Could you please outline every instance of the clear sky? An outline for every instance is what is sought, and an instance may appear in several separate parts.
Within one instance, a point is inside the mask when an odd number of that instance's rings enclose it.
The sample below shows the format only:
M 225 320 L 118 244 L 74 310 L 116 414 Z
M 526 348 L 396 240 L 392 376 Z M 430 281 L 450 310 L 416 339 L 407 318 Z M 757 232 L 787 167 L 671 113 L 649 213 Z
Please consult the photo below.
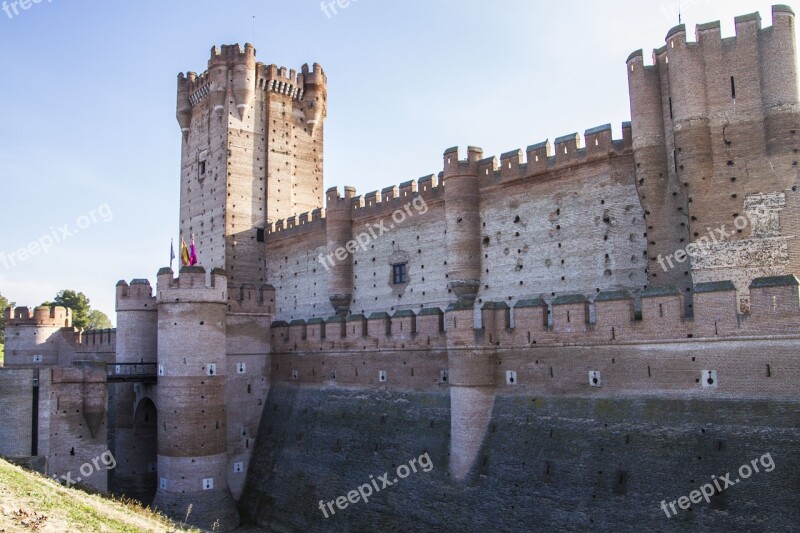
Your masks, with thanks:
M 114 320 L 114 284 L 120 279 L 149 278 L 154 285 L 157 268 L 168 264 L 170 238 L 178 236 L 180 135 L 175 117 L 176 73 L 205 70 L 212 45 L 254 42 L 259 61 L 297 69 L 304 63 L 322 63 L 329 80 L 329 110 L 325 134 L 325 187 L 353 185 L 362 193 L 441 171 L 443 150 L 451 146 L 481 145 L 488 156 L 610 122 L 617 139 L 629 114 L 625 60 L 635 50 L 660 47 L 668 30 L 677 24 L 678 0 L 541 1 L 505 0 L 350 0 L 348 7 L 322 10 L 319 0 L 177 0 L 151 1 L 21 0 L 5 0 L 9 13 L 0 10 L 0 185 L 0 293 L 21 305 L 36 306 L 65 288 L 82 291 Z M 760 11 L 764 26 L 771 24 L 770 1 L 681 0 L 683 19 L 693 33 L 694 24 L 721 19 L 723 36 L 733 35 L 733 16 Z M 28 258 L 15 252 L 29 247 Z M 798 2 L 787 2 L 800 13 Z

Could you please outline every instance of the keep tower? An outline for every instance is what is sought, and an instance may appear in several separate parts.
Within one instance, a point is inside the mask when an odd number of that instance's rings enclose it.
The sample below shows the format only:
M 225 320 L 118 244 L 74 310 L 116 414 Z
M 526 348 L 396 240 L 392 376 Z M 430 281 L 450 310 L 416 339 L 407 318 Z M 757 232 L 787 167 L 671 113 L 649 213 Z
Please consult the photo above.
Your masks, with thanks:
M 182 134 L 180 232 L 187 241 L 194 234 L 200 263 L 208 267 L 225 269 L 233 286 L 264 283 L 264 229 L 274 222 L 323 207 L 323 129 L 327 106 L 327 79 L 319 64 L 302 66 L 301 72 L 256 62 L 256 49 L 249 43 L 243 49 L 237 44 L 212 48 L 207 70 L 199 75 L 193 72 L 178 75 L 177 117 Z

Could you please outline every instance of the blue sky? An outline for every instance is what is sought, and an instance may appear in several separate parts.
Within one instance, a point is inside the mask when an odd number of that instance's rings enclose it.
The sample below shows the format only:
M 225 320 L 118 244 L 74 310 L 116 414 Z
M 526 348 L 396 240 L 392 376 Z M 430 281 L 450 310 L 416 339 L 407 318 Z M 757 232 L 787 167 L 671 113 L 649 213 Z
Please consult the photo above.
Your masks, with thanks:
M 64 288 L 84 291 L 95 306 L 113 316 L 115 282 L 147 276 L 154 284 L 156 269 L 168 263 L 169 239 L 178 233 L 180 133 L 175 117 L 176 73 L 204 70 L 213 44 L 252 42 L 254 14 L 257 60 L 297 69 L 305 62 L 322 64 L 329 79 L 329 111 L 325 135 L 325 186 L 353 185 L 362 193 L 441 171 L 442 151 L 451 146 L 481 145 L 488 156 L 610 122 L 618 138 L 622 122 L 629 119 L 625 60 L 631 51 L 644 47 L 647 57 L 677 22 L 677 0 L 583 1 L 351 0 L 349 6 L 327 16 L 318 0 L 191 0 L 96 2 L 76 0 L 41 0 L 11 16 L 0 10 L 0 211 L 3 215 L 0 249 L 0 293 L 21 305 L 37 305 Z M 723 36 L 733 35 L 733 16 L 760 10 L 765 26 L 771 23 L 770 2 L 682 0 L 683 21 L 691 28 L 698 23 L 721 19 Z M 37 241 L 39 251 L 21 259 L 12 253 Z

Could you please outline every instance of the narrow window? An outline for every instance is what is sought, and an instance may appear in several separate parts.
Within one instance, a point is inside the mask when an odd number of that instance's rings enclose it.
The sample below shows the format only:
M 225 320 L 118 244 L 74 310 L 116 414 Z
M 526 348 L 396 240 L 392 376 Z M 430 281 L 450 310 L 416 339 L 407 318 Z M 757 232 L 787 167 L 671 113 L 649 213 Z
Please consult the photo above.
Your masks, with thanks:
M 256 228 L 257 233 L 256 238 L 257 242 L 263 243 L 265 240 L 265 229 L 263 228 Z
M 673 157 L 674 167 L 675 173 L 678 173 L 677 150 L 673 150 Z
M 200 161 L 199 164 L 199 174 L 200 176 L 204 176 L 206 171 L 206 162 L 204 161 Z
M 670 119 L 672 119 L 674 118 L 673 113 L 673 106 L 671 96 L 669 99 L 669 107 Z
M 398 285 L 407 283 L 407 279 L 406 264 L 404 263 L 393 265 L 393 284 Z
M 736 99 L 736 93 L 735 80 L 733 76 L 732 75 L 730 79 L 731 85 L 731 95 L 732 99 Z

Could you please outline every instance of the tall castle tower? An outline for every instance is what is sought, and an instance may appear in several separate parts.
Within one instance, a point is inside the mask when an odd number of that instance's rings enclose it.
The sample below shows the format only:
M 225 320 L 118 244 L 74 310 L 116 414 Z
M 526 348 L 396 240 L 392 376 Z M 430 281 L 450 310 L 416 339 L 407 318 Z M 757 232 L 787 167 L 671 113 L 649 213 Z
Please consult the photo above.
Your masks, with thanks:
M 732 279 L 738 288 L 741 310 L 748 308 L 748 287 L 753 278 L 800 272 L 800 245 L 797 215 L 798 153 L 800 146 L 800 104 L 795 44 L 795 15 L 788 6 L 772 6 L 773 25 L 763 29 L 758 13 L 735 18 L 736 36 L 722 39 L 719 22 L 697 26 L 695 42 L 688 41 L 685 25 L 674 27 L 666 36 L 666 45 L 653 53 L 653 66 L 644 66 L 642 51 L 634 52 L 627 60 L 631 102 L 636 180 L 648 227 L 649 282 L 651 286 L 679 286 L 688 297 L 692 284 Z M 692 243 L 690 259 L 678 252 Z
M 300 74 L 285 68 L 256 62 L 256 50 L 247 43 L 242 51 L 238 44 L 212 48 L 207 71 L 199 75 L 192 72 L 178 75 L 177 118 L 183 134 L 181 173 L 180 232 L 187 241 L 194 234 L 200 262 L 210 268 L 225 268 L 233 285 L 264 284 L 264 229 L 271 223 L 322 207 L 323 188 L 323 129 L 327 104 L 327 80 L 321 67 L 304 65 Z

